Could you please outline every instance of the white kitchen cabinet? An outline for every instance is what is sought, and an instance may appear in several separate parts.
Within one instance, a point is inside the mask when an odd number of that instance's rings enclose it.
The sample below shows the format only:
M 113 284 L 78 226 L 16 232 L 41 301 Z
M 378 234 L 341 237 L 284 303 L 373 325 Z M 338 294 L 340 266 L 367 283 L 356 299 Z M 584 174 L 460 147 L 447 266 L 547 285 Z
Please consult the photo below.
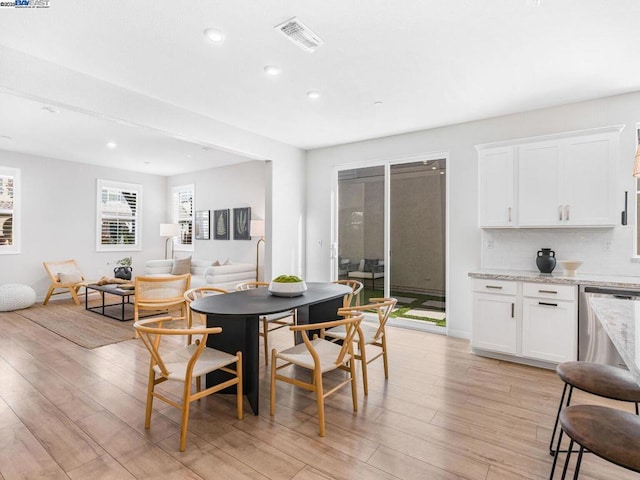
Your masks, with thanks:
M 473 315 L 472 347 L 508 354 L 516 354 L 518 350 L 517 338 L 518 328 L 516 314 L 517 291 L 515 282 L 511 282 L 487 280 L 474 280 Z
M 479 225 L 484 228 L 496 228 L 515 227 L 526 228 L 614 226 L 617 222 L 622 199 L 616 199 L 616 167 L 619 155 L 619 136 L 622 126 L 612 126 L 586 131 L 552 135 L 523 140 L 478 146 L 478 182 Z
M 546 283 L 522 282 L 485 279 L 473 279 L 473 316 L 471 346 L 476 350 L 511 355 L 515 361 L 530 360 L 559 363 L 565 361 L 577 359 L 577 286 Z
M 516 217 L 514 191 L 514 162 L 513 147 L 498 147 L 479 151 L 478 175 L 479 203 L 479 223 L 481 227 L 513 227 L 516 223 Z
M 517 147 L 518 155 L 519 226 L 556 226 L 562 223 L 559 191 L 560 187 L 560 147 L 556 140 L 545 142 L 538 142 L 523 144 Z
M 536 359 L 545 360 L 558 363 L 577 359 L 577 286 L 531 283 L 523 283 L 522 316 L 522 356 Z
M 615 175 L 619 137 L 619 131 L 594 134 L 577 135 L 548 141 L 527 143 L 518 146 L 518 191 L 519 227 L 545 227 L 614 226 L 617 220 L 615 202 Z

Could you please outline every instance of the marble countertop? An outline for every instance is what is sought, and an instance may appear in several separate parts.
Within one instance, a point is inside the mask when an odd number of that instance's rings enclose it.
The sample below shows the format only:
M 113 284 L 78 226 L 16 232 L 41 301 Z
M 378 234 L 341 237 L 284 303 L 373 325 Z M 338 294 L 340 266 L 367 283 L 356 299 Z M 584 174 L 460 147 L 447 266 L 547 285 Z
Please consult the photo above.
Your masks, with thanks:
M 560 273 L 544 274 L 537 271 L 524 271 L 484 269 L 470 272 L 468 274 L 470 278 L 501 280 L 521 281 L 541 283 L 550 283 L 572 285 L 588 285 L 608 287 L 618 287 L 636 289 L 640 289 L 640 277 L 634 276 L 602 275 L 577 273 L 575 276 L 565 276 Z
M 590 304 L 596 317 L 600 321 L 628 368 L 635 378 L 636 382 L 640 383 L 640 343 L 636 336 L 640 319 L 640 300 L 625 300 L 608 297 L 595 297 L 590 299 Z

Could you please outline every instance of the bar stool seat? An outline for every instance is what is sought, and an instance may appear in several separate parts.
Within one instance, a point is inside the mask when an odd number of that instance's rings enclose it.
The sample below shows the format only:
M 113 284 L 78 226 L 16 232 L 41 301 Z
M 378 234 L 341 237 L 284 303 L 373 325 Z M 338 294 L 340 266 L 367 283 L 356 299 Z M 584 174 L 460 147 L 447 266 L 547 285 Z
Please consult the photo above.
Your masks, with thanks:
M 557 429 L 559 416 L 566 398 L 565 406 L 569 407 L 573 390 L 575 388 L 594 395 L 610 399 L 635 403 L 636 414 L 638 414 L 638 402 L 640 402 L 640 387 L 628 370 L 613 366 L 583 361 L 570 361 L 557 364 L 556 371 L 560 379 L 565 383 L 549 446 L 550 453 L 554 456 L 553 444 Z M 567 388 L 570 389 L 567 397 Z
M 561 436 L 563 431 L 571 439 L 561 478 L 565 478 L 574 442 L 579 444 L 578 457 L 576 465 L 574 478 L 578 478 L 583 452 L 586 450 L 612 463 L 636 472 L 640 472 L 640 421 L 640 417 L 631 413 L 613 408 L 593 405 L 577 405 L 564 408 L 560 414 Z

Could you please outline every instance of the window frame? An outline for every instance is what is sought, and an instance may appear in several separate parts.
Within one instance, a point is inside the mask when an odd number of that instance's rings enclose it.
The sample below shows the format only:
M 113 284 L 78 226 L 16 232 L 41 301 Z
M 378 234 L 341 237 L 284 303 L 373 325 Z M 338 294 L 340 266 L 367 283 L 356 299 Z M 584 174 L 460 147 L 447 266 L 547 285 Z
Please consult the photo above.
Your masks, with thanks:
M 195 209 L 195 184 L 187 184 L 185 185 L 176 185 L 171 187 L 170 203 L 172 223 L 177 224 L 181 226 L 181 231 L 185 230 L 183 226 L 186 226 L 186 234 L 190 233 L 190 243 L 183 243 L 184 238 L 183 235 L 174 238 L 174 251 L 195 252 L 195 235 L 194 231 Z M 191 215 L 181 215 L 178 205 L 180 204 L 180 194 L 191 195 Z
M 102 179 L 98 179 L 96 191 L 96 252 L 115 252 L 138 251 L 142 251 L 142 217 L 141 213 L 142 199 L 142 185 Z M 103 218 L 102 205 L 102 193 L 104 189 L 113 189 L 122 192 L 135 192 L 136 196 L 136 211 L 130 218 L 134 224 L 135 240 L 132 244 L 119 243 L 115 244 L 102 244 L 102 222 Z
M 20 168 L 0 166 L 0 177 L 11 177 L 13 182 L 12 203 L 12 209 L 0 209 L 0 213 L 10 213 L 12 220 L 12 245 L 0 245 L 0 255 L 9 254 L 17 254 L 21 253 L 20 249 L 21 243 L 21 221 L 20 208 L 21 204 L 20 199 L 21 186 L 20 179 Z

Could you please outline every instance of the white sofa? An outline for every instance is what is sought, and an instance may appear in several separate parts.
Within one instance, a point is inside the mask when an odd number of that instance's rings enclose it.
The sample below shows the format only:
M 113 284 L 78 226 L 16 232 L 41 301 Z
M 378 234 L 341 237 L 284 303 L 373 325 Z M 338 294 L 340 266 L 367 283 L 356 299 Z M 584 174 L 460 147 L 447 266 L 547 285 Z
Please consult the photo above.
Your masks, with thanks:
M 234 263 L 223 265 L 214 265 L 215 261 L 200 259 L 191 259 L 191 288 L 203 286 L 211 286 L 225 289 L 230 291 L 234 290 L 237 284 L 250 281 L 255 281 L 255 265 L 248 263 Z M 144 276 L 164 275 L 170 275 L 172 271 L 174 262 L 171 258 L 166 260 L 149 260 L 145 264 Z

